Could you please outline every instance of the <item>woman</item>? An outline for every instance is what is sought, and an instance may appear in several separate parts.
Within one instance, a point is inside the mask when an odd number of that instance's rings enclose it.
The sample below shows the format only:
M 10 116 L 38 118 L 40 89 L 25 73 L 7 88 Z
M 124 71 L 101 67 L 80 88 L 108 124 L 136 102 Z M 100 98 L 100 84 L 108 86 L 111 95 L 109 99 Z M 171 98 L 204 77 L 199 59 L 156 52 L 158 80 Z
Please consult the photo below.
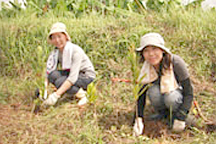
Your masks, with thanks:
M 95 76 L 95 71 L 93 66 L 90 60 L 83 50 L 79 46 L 74 44 L 70 42 L 70 37 L 66 30 L 66 26 L 62 23 L 58 22 L 54 24 L 53 25 L 48 36 L 48 42 L 53 45 L 55 46 L 55 48 L 51 53 L 48 59 L 47 64 L 47 82 L 54 84 L 57 89 L 57 91 L 49 95 L 49 96 L 44 102 L 44 104 L 48 105 L 52 105 L 56 104 L 57 100 L 65 93 L 71 94 L 72 95 L 76 95 L 76 97 L 80 99 L 78 105 L 82 105 L 86 103 L 87 102 L 86 93 L 87 86 L 93 81 L 96 75 Z M 61 70 L 58 69 L 60 66 Z
M 170 113 L 174 121 L 172 127 L 173 131 L 180 132 L 184 130 L 185 126 L 185 120 L 190 109 L 193 98 L 193 89 L 190 80 L 189 74 L 185 63 L 182 58 L 178 56 L 171 53 L 168 48 L 164 47 L 164 39 L 160 34 L 156 33 L 148 33 L 141 38 L 140 47 L 136 49 L 141 55 L 141 59 L 144 63 L 139 76 L 138 81 L 143 85 L 140 91 L 140 95 L 137 102 L 138 113 L 137 114 L 138 117 L 135 119 L 134 130 L 134 134 L 138 136 L 143 133 L 144 125 L 144 111 L 146 100 L 146 96 L 149 96 L 150 101 L 153 106 L 155 110 L 158 114 L 151 117 L 151 119 L 159 119 L 167 117 Z M 148 88 L 143 92 L 142 90 L 146 87 Z

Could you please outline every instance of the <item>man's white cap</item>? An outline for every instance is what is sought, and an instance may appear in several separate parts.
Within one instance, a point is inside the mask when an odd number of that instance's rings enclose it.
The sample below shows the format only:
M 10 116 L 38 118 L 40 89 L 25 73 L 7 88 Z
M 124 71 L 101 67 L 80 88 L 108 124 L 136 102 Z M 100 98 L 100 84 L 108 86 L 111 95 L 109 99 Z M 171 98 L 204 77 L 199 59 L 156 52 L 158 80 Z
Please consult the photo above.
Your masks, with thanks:
M 164 46 L 165 43 L 163 38 L 160 34 L 156 33 L 149 33 L 145 34 L 145 35 L 141 37 L 140 46 L 139 48 L 136 48 L 136 51 L 141 51 L 148 46 L 155 46 L 160 48 L 166 52 L 170 54 L 171 53 L 169 49 Z

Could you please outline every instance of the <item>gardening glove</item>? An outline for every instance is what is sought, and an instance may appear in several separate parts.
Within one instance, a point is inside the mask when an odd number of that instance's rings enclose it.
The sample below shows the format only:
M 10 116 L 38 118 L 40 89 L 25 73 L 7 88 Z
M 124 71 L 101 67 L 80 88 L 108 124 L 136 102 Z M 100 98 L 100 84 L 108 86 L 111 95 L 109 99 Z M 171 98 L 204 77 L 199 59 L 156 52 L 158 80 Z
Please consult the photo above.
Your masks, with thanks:
M 81 87 L 77 93 L 76 92 L 76 97 L 80 99 L 78 103 L 78 106 L 81 106 L 87 103 L 88 101 L 87 96 L 86 98 L 87 93 L 88 92 L 84 91 Z
M 135 123 L 133 129 L 133 134 L 134 136 L 138 136 L 142 134 L 143 132 L 144 126 L 143 122 L 143 118 L 139 117 L 135 120 Z
M 177 132 L 181 132 L 185 129 L 186 123 L 185 125 L 185 121 L 183 121 L 175 119 L 174 122 L 172 130 L 174 130 L 172 131 L 179 133 Z
M 58 99 L 59 97 L 60 99 L 60 95 L 56 95 L 58 94 L 55 92 L 51 94 L 50 94 L 48 98 L 48 100 L 47 98 L 44 102 L 45 105 L 55 105 Z

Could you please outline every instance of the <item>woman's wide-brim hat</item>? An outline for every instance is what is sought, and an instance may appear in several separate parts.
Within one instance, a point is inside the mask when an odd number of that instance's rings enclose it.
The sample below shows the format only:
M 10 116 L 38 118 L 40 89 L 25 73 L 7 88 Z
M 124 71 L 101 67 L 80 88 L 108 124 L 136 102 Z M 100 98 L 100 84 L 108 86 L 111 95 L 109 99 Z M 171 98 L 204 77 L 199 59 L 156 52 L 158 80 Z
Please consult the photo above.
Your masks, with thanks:
M 48 35 L 48 42 L 52 41 L 51 40 L 51 35 L 55 33 L 61 32 L 65 34 L 68 40 L 70 41 L 71 39 L 68 33 L 67 33 L 65 24 L 60 22 L 56 22 L 58 23 L 54 23 L 52 26 L 50 31 Z
M 170 54 L 171 54 L 170 50 L 164 46 L 165 43 L 163 38 L 160 34 L 156 33 L 149 33 L 145 34 L 145 35 L 141 37 L 140 46 L 139 48 L 136 48 L 136 51 L 141 51 L 148 46 L 155 46 L 160 48 L 166 52 Z

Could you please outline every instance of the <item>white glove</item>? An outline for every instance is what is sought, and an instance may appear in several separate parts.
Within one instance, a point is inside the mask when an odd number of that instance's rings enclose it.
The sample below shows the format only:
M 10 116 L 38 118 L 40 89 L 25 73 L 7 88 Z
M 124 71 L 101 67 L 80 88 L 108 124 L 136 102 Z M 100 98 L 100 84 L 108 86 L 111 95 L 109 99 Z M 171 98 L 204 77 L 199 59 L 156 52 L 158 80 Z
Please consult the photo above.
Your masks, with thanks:
M 55 105 L 58 99 L 59 97 L 60 99 L 60 95 L 57 95 L 55 91 L 54 93 L 50 94 L 48 98 L 48 100 L 47 98 L 44 102 L 45 105 Z
M 143 132 L 144 126 L 143 122 L 143 118 L 139 117 L 135 120 L 135 123 L 133 129 L 133 134 L 134 136 L 138 136 L 142 134 Z
M 186 123 L 185 125 L 185 121 L 183 121 L 175 119 L 174 122 L 172 130 L 175 132 L 181 132 L 185 129 Z

